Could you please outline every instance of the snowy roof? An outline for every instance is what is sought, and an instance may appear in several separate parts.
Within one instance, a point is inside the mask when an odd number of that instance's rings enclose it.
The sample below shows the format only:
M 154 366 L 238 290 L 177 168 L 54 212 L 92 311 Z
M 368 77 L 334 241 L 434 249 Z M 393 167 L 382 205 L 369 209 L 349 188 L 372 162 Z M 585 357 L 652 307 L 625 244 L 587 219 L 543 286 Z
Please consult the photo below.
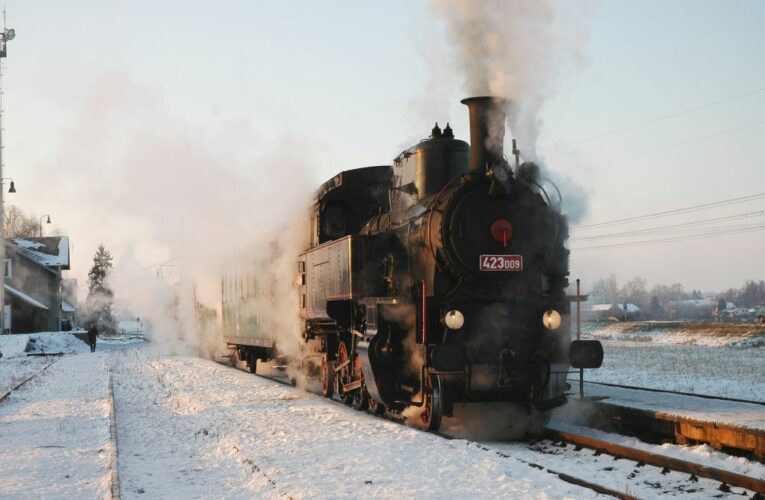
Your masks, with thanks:
M 596 304 L 591 307 L 592 312 L 593 311 L 606 311 L 610 310 L 613 306 L 612 304 Z
M 34 307 L 36 307 L 44 310 L 48 310 L 47 306 L 28 295 L 21 291 L 5 283 L 5 290 L 12 295 Z
M 614 306 L 623 311 L 625 304 L 623 303 L 616 304 L 596 304 L 592 306 L 591 311 L 602 312 L 611 310 Z M 627 303 L 627 312 L 640 312 L 641 310 L 639 307 L 631 303 Z
M 60 236 L 58 237 L 22 238 L 15 238 L 11 240 L 19 252 L 34 261 L 46 267 L 54 268 L 59 266 L 64 270 L 70 270 L 69 240 L 68 236 Z
M 76 312 L 76 308 L 63 299 L 61 303 L 61 308 L 62 312 Z
M 702 299 L 687 299 L 674 301 L 674 306 L 699 307 L 707 307 L 717 303 L 717 302 L 710 298 L 704 298 Z

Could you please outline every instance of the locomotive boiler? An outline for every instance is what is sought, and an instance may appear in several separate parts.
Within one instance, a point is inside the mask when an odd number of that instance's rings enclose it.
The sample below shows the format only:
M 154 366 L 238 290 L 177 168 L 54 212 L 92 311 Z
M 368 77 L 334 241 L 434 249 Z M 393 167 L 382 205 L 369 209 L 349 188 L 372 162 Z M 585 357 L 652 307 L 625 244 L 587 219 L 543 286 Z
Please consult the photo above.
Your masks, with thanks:
M 296 361 L 308 376 L 320 381 L 322 394 L 374 412 L 404 413 L 426 429 L 438 429 L 444 416 L 452 416 L 455 403 L 511 402 L 530 412 L 545 412 L 566 402 L 568 367 L 595 368 L 601 365 L 603 352 L 599 341 L 570 341 L 570 298 L 566 294 L 569 273 L 566 218 L 548 197 L 539 179 L 539 170 L 533 163 L 518 164 L 518 153 L 514 145 L 515 169 L 508 163 L 503 152 L 506 101 L 489 96 L 464 99 L 470 114 L 470 145 L 455 138 L 451 126 L 433 128 L 430 136 L 397 156 L 392 165 L 366 167 L 341 172 L 319 187 L 311 213 L 310 246 L 298 257 L 299 312 L 304 325 L 302 353 Z M 236 321 L 236 333 L 226 335 L 238 357 L 248 362 L 253 373 L 258 360 L 276 358 L 278 347 L 269 332 L 242 333 Z M 224 319 L 240 315 L 239 309 L 226 304 L 224 295 Z M 242 289 L 224 284 L 224 293 L 229 287 L 238 301 Z

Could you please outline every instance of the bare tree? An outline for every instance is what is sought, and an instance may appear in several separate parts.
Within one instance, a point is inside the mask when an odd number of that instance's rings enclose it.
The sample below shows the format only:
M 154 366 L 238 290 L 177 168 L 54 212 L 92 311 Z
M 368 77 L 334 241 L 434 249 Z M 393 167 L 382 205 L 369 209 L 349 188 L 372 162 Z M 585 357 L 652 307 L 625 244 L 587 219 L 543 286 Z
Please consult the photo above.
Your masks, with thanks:
M 648 308 L 650 300 L 647 288 L 647 282 L 644 278 L 637 276 L 625 284 L 620 291 L 620 302 L 629 302 L 635 304 L 645 311 Z
M 594 282 L 590 290 L 590 295 L 596 302 L 614 304 L 618 299 L 619 289 L 615 275 L 613 273 L 607 278 L 602 278 Z
M 34 215 L 27 215 L 19 208 L 13 205 L 6 205 L 5 212 L 4 237 L 8 239 L 13 238 L 29 238 L 38 236 L 39 232 L 39 219 Z

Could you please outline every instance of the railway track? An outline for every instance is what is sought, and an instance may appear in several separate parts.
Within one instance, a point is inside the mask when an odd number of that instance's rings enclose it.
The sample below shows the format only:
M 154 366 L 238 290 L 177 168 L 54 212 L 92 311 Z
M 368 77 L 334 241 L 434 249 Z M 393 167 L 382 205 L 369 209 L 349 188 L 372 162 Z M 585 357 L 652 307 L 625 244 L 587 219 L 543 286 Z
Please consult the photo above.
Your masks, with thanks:
M 548 433 L 554 439 L 559 439 L 572 444 L 589 448 L 617 457 L 655 466 L 686 473 L 699 477 L 704 477 L 721 483 L 721 489 L 732 486 L 748 489 L 760 494 L 765 494 L 765 480 L 747 476 L 729 471 L 634 448 L 628 447 L 589 436 L 572 432 L 557 430 L 552 430 Z
M 605 454 L 616 460 L 622 459 L 634 461 L 638 468 L 648 464 L 666 471 L 673 471 L 689 474 L 689 481 L 696 481 L 699 476 L 719 483 L 718 490 L 722 492 L 729 492 L 731 487 L 740 487 L 755 493 L 753 498 L 762 500 L 765 493 L 765 481 L 724 470 L 702 465 L 692 462 L 618 445 L 571 432 L 555 431 L 548 431 L 547 438 L 567 443 L 579 448 L 583 447 L 595 450 L 596 455 Z M 597 493 L 623 499 L 640 498 L 625 491 L 593 481 L 584 474 L 577 474 L 549 467 L 540 461 L 523 459 L 495 448 L 492 444 L 470 440 L 469 444 L 488 452 L 492 452 L 503 458 L 516 460 L 530 467 L 548 472 L 566 482 L 586 488 Z M 257 376 L 288 386 L 292 386 L 291 381 L 285 376 L 277 376 L 258 373 Z M 349 408 L 348 404 L 333 398 L 324 398 L 315 393 L 315 396 L 345 408 Z M 389 421 L 404 425 L 404 420 L 387 414 L 381 416 Z M 453 436 L 440 432 L 429 432 L 445 439 L 455 439 Z
M 2 403 L 15 391 L 19 389 L 40 375 L 47 370 L 47 369 L 58 361 L 58 359 L 54 359 L 41 368 L 40 370 L 26 378 L 12 387 L 6 392 L 0 396 L 0 403 Z
M 120 485 L 119 478 L 118 455 L 117 421 L 116 414 L 116 403 L 114 394 L 113 371 L 110 366 L 109 375 L 110 418 L 110 428 L 111 454 L 110 467 L 111 471 L 110 484 L 111 499 L 116 500 L 120 500 Z

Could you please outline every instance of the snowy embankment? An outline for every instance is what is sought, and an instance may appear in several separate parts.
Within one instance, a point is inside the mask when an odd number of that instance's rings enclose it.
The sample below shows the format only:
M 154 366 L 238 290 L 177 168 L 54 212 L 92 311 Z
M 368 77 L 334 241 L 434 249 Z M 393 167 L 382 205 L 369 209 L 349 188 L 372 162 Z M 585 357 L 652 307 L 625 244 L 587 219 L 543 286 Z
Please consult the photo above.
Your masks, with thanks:
M 765 329 L 762 325 L 703 324 L 646 322 L 606 325 L 599 328 L 589 325 L 585 330 L 588 337 L 601 339 L 604 345 L 604 361 L 601 369 L 584 371 L 586 380 L 677 391 L 750 400 L 765 401 L 765 371 L 762 364 L 765 357 Z
M 43 373 L 12 394 L 0 406 L 0 498 L 107 498 L 110 494 L 110 459 L 112 451 L 109 428 L 109 419 L 111 404 L 108 382 L 108 354 L 91 354 L 61 357 Z
M 114 383 L 117 406 L 120 481 L 123 498 L 212 497 L 239 498 L 431 497 L 496 498 L 592 497 L 593 493 L 566 483 L 512 458 L 504 458 L 458 440 L 451 441 L 343 407 L 310 394 L 198 358 L 163 358 L 144 350 L 115 353 Z

